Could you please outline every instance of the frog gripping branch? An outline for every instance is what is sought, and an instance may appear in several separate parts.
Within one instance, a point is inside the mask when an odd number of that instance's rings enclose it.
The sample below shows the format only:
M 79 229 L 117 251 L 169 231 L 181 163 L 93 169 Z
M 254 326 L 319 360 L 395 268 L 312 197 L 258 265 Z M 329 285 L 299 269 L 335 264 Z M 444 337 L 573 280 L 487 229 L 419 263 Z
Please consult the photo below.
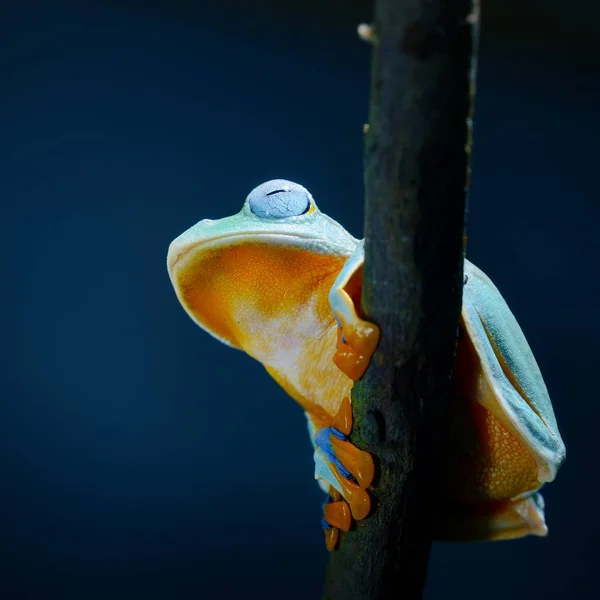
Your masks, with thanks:
M 314 450 L 315 477 L 327 495 L 323 518 L 326 547 L 332 551 L 338 543 L 339 531 L 349 531 L 353 522 L 366 518 L 371 511 L 369 490 L 376 472 L 371 456 L 347 440 L 352 428 L 351 387 L 363 375 L 378 344 L 380 329 L 360 317 L 364 245 L 335 221 L 319 211 L 310 193 L 302 186 L 286 180 L 271 180 L 252 190 L 238 214 L 215 221 L 204 219 L 171 242 L 167 260 L 169 274 L 179 301 L 192 320 L 221 342 L 243 351 L 259 361 L 288 394 L 304 409 Z M 566 454 L 545 384 L 523 333 L 498 290 L 478 268 L 465 259 L 465 278 L 456 371 L 456 398 L 447 421 L 443 471 L 444 515 L 434 532 L 437 538 L 455 540 L 495 540 L 547 534 L 540 487 L 553 479 Z

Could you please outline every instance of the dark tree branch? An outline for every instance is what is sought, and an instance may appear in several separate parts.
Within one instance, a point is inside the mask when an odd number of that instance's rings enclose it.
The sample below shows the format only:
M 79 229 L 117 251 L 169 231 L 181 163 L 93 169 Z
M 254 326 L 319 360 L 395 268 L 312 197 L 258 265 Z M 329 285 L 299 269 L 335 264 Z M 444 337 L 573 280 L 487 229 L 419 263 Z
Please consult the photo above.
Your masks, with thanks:
M 366 256 L 362 297 L 363 314 L 381 327 L 381 343 L 366 374 L 353 388 L 352 399 L 355 424 L 351 440 L 374 455 L 379 472 L 371 491 L 373 509 L 370 516 L 341 538 L 339 549 L 331 554 L 324 599 L 329 600 L 372 600 L 421 598 L 439 497 L 439 454 L 445 403 L 452 392 L 452 378 L 462 291 L 465 196 L 470 148 L 470 113 L 474 92 L 474 54 L 477 13 L 472 13 L 472 0 L 376 0 L 369 124 L 365 147 L 366 221 Z

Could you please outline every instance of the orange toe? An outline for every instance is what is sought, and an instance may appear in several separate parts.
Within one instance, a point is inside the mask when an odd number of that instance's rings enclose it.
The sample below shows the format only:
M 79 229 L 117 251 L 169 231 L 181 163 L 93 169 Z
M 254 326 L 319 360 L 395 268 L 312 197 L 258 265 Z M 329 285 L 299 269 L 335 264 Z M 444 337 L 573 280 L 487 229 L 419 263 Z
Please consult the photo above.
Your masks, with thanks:
M 324 517 L 327 522 L 334 527 L 336 527 L 345 532 L 349 531 L 351 523 L 351 515 L 349 505 L 344 501 L 327 503 L 324 507 Z
M 332 528 L 324 530 L 325 536 L 325 541 L 327 550 L 331 552 L 335 549 L 339 538 L 339 529 L 336 527 L 332 527 Z
M 338 336 L 336 350 L 334 357 L 334 362 L 338 368 L 354 381 L 360 379 L 368 367 L 371 358 L 376 349 L 380 335 L 379 329 L 376 325 L 365 322 L 361 322 L 365 325 L 359 326 L 350 331 L 344 330 L 345 343 L 342 338 L 342 329 L 338 327 Z
M 332 464 L 332 471 L 343 490 L 343 497 L 350 507 L 352 517 L 357 520 L 363 519 L 370 513 L 370 499 L 368 493 L 358 485 L 348 480 L 340 474 L 336 466 Z
M 349 397 L 344 397 L 332 424 L 336 429 L 345 435 L 349 435 L 351 431 L 353 418 L 351 405 Z
M 341 329 L 338 328 L 338 341 L 333 360 L 334 364 L 347 376 L 354 381 L 360 379 L 368 367 L 370 358 L 358 353 L 342 341 L 341 336 Z
M 370 360 L 376 349 L 379 341 L 380 333 L 378 326 L 372 323 L 359 319 L 353 328 L 346 328 L 344 336 L 348 345 L 361 354 L 365 355 Z
M 374 465 L 372 456 L 368 453 L 359 449 L 351 443 L 340 439 L 332 434 L 330 440 L 336 456 L 345 468 L 347 468 L 357 481 L 359 486 L 365 490 L 372 482 L 374 475 Z

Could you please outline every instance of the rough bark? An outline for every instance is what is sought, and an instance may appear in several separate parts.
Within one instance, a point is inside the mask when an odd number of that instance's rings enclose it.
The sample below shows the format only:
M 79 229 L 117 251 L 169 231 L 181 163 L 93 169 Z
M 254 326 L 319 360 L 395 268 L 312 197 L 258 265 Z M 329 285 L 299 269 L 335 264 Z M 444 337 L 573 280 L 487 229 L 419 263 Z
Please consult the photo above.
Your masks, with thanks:
M 350 440 L 373 454 L 378 471 L 371 492 L 373 508 L 370 516 L 341 538 L 339 548 L 331 554 L 324 597 L 328 600 L 376 600 L 421 598 L 424 585 L 438 499 L 436 493 L 445 407 L 450 396 L 462 292 L 465 201 L 470 150 L 470 128 L 473 97 L 478 14 L 477 0 L 375 0 L 375 19 L 371 37 L 373 49 L 369 127 L 365 137 L 365 175 L 366 197 L 365 221 L 366 253 L 362 299 L 363 314 L 381 328 L 381 342 L 366 374 L 351 391 L 355 426 Z

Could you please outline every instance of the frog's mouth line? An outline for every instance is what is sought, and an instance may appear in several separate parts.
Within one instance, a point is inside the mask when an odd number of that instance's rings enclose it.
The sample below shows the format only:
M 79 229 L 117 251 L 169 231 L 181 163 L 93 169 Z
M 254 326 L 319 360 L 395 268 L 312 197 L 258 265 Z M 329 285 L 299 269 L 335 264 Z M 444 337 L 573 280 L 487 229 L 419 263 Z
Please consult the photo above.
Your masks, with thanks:
M 298 234 L 289 234 L 275 233 L 260 231 L 249 231 L 241 233 L 233 234 L 225 236 L 205 239 L 193 244 L 179 248 L 175 245 L 176 239 L 169 247 L 167 261 L 167 266 L 169 274 L 173 279 L 174 270 L 177 264 L 183 259 L 200 249 L 205 250 L 211 249 L 230 244 L 239 244 L 245 241 L 249 241 L 275 245 L 287 245 L 291 247 L 305 245 L 307 240 L 310 240 L 309 244 L 314 245 L 315 250 L 320 247 L 329 247 L 332 245 L 321 238 Z

